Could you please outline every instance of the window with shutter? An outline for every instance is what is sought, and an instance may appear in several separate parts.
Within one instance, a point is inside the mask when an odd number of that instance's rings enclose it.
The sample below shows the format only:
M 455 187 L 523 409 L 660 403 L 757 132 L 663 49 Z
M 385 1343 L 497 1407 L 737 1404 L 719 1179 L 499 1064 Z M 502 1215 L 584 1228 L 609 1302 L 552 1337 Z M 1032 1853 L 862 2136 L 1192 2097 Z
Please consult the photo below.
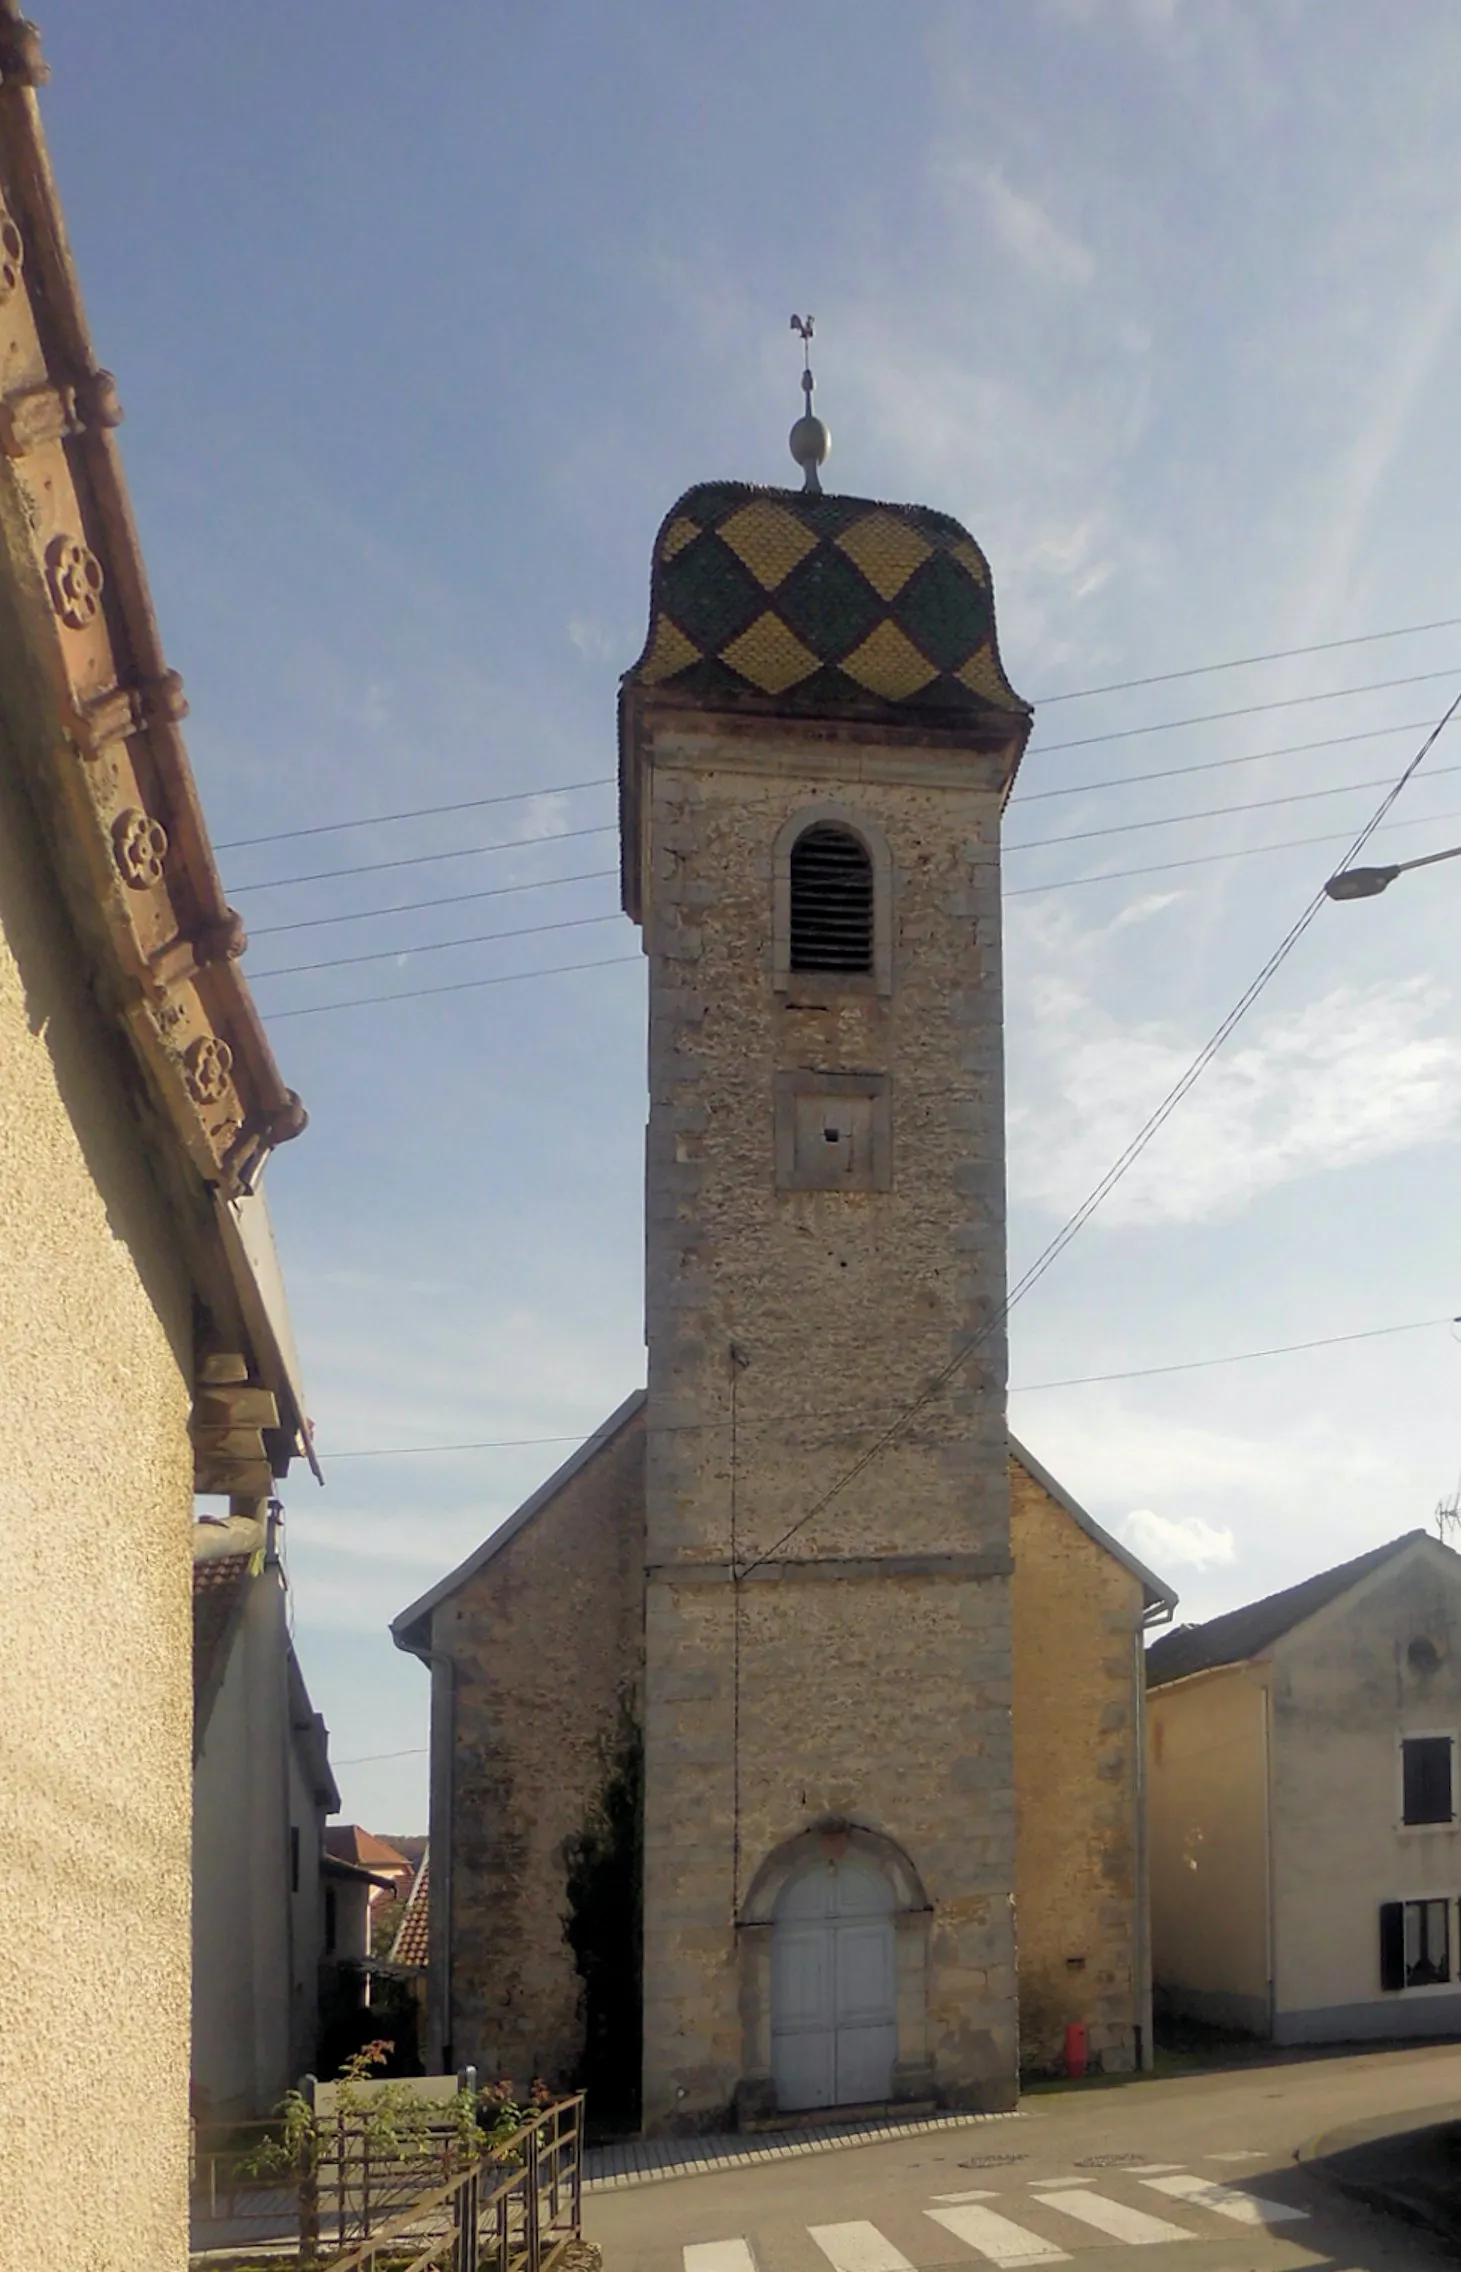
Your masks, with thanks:
M 1405 1739 L 1402 1744 L 1403 1786 L 1403 1820 L 1408 1825 L 1448 1823 L 1453 1819 L 1452 1775 L 1452 1741 L 1448 1736 L 1431 1736 Z
M 874 937 L 874 886 L 872 862 L 867 849 L 850 829 L 831 824 L 818 824 L 806 829 L 793 846 L 790 855 L 790 969 L 797 972 L 868 973 L 873 969 Z

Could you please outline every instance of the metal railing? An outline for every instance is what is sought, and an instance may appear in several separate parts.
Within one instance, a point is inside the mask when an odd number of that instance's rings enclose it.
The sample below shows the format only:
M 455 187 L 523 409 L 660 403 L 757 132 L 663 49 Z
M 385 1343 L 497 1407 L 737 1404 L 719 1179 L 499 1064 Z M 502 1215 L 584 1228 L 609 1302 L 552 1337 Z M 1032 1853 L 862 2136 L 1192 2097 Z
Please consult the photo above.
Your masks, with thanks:
M 579 2094 L 555 2101 L 462 2169 L 458 2134 L 446 2125 L 423 2128 L 392 2152 L 348 2114 L 323 2115 L 296 2170 L 254 2175 L 269 2124 L 238 2125 L 220 2138 L 195 2138 L 191 2240 L 196 2257 L 266 2247 L 272 2264 L 318 2267 L 325 2272 L 470 2272 L 548 2272 L 570 2240 L 580 2237 L 584 2097 Z
M 556 2103 L 495 2148 L 490 2156 L 363 2236 L 353 2249 L 326 2260 L 331 2272 L 455 2272 L 549 2272 L 566 2247 L 580 2236 L 582 2177 L 582 2095 Z

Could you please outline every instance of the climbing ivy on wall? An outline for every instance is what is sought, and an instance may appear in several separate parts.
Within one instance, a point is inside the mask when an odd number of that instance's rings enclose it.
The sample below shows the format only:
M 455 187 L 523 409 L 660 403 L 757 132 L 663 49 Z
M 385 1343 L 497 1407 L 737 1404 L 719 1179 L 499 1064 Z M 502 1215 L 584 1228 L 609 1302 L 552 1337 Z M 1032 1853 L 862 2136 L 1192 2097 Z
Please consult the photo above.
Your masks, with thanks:
M 628 1707 L 623 1706 L 618 1729 L 604 1747 L 602 1781 L 579 1830 L 563 1842 L 567 1903 L 563 1929 L 582 1981 L 583 2049 L 578 2083 L 587 2093 L 587 2115 L 595 2127 L 632 2128 L 639 2120 L 642 2035 L 643 1734 Z

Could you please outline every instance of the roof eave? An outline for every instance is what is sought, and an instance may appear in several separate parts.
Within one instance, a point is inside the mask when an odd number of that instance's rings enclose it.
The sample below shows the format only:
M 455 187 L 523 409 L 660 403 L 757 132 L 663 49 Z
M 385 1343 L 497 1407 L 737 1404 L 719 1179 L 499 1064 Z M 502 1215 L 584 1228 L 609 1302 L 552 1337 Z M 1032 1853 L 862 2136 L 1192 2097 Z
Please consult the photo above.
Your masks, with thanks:
M 1088 1536 L 1128 1570 L 1142 1584 L 1146 1614 L 1142 1623 L 1157 1622 L 1154 1613 L 1163 1612 L 1169 1617 L 1175 1610 L 1179 1597 L 1175 1589 L 1166 1584 L 1096 1520 L 1011 1432 L 1008 1438 L 1010 1452 L 1049 1496 L 1054 1499 Z
M 180 727 L 187 708 L 177 676 L 165 662 L 113 428 L 121 417 L 111 376 L 97 366 L 33 90 L 46 76 L 34 35 L 12 0 L 0 0 L 0 156 L 4 193 L 23 252 L 11 309 L 19 332 L 0 415 L 7 478 L 22 508 L 25 541 L 12 532 L 13 567 L 27 587 L 24 630 L 49 687 L 46 779 L 34 782 L 43 819 L 61 840 L 60 883 L 96 967 L 99 995 L 140 1063 L 166 1126 L 202 1181 L 231 1196 L 251 1188 L 269 1149 L 301 1131 L 306 1116 L 282 1077 L 237 959 L 247 942 L 224 897 Z
M 431 1621 L 434 1611 L 502 1550 L 644 1407 L 647 1393 L 641 1389 L 633 1392 L 559 1467 L 460 1564 L 392 1621 L 389 1629 L 395 1646 L 429 1663 L 431 1655 Z

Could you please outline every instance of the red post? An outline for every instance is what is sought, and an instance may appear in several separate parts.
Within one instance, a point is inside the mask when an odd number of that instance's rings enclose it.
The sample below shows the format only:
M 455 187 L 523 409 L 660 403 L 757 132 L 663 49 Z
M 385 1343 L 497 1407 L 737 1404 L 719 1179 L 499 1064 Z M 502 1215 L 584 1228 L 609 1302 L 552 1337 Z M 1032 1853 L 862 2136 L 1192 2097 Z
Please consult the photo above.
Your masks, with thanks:
M 1065 2071 L 1067 2078 L 1074 2080 L 1083 2078 L 1087 2070 L 1087 2031 L 1084 2023 L 1069 2023 L 1065 2033 Z

